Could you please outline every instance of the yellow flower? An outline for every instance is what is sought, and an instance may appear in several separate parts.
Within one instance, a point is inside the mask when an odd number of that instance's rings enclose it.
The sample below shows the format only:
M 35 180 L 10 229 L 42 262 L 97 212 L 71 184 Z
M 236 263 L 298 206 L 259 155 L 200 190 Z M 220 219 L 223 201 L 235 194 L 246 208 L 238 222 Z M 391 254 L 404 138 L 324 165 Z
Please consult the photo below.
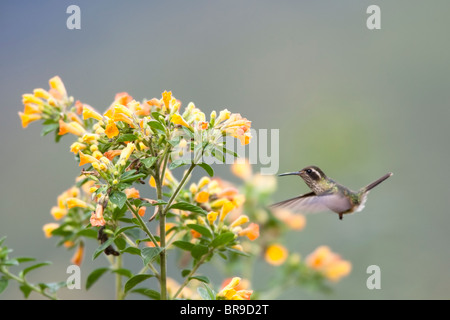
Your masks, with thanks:
M 241 143 L 241 145 L 245 145 L 249 143 L 251 138 L 250 128 L 252 122 L 244 118 L 239 114 L 232 114 L 229 119 L 224 122 L 222 126 L 222 130 L 227 134 L 239 139 Z
M 20 112 L 18 113 L 21 119 L 22 123 L 22 127 L 25 128 L 32 122 L 38 120 L 42 118 L 43 117 L 39 114 L 28 114 Z
M 60 77 L 59 76 L 55 76 L 49 80 L 50 90 L 50 92 L 57 100 L 67 97 L 67 92 L 63 83 Z
M 75 207 L 86 208 L 87 208 L 88 204 L 85 202 L 77 198 L 69 198 L 65 201 L 67 202 L 67 207 L 70 209 Z
M 57 229 L 59 226 L 59 224 L 57 223 L 48 223 L 44 225 L 43 228 L 44 233 L 47 238 L 50 238 L 52 235 L 53 230 Z
M 170 102 L 172 99 L 172 93 L 170 90 L 169 92 L 165 91 L 162 94 L 162 99 L 164 103 L 164 105 L 167 111 L 169 111 L 170 106 Z
M 189 188 L 190 193 L 195 194 L 197 193 L 198 189 L 197 185 L 194 183 L 192 183 Z
M 211 179 L 210 181 L 210 178 L 206 177 L 202 177 L 204 178 L 201 178 L 198 184 L 198 189 L 202 189 L 205 186 L 210 183 Z
M 82 150 L 83 150 L 87 147 L 86 145 L 79 142 L 74 142 L 70 147 L 70 151 L 75 154 L 77 154 Z
M 28 104 L 28 103 L 24 105 L 24 113 L 28 115 L 31 114 L 41 114 L 42 112 L 41 108 L 38 106 L 34 104 Z
M 66 216 L 67 212 L 67 209 L 59 207 L 60 206 L 53 206 L 50 212 L 53 217 L 55 220 L 59 220 Z
M 241 280 L 241 278 L 237 277 L 235 277 L 231 279 L 231 280 L 222 290 L 218 292 L 216 296 L 218 299 L 231 300 L 250 300 L 252 292 L 254 291 L 250 290 L 240 289 L 239 287 Z
M 178 125 L 181 125 L 187 128 L 190 128 L 189 124 L 178 114 L 173 114 L 171 118 L 171 122 Z
M 24 105 L 27 104 L 31 104 L 42 105 L 43 103 L 43 101 L 35 96 L 31 94 L 23 94 L 22 97 L 22 102 Z
M 223 221 L 228 213 L 235 208 L 235 207 L 232 202 L 227 200 L 222 207 L 220 215 L 220 221 Z
M 129 158 L 134 150 L 136 148 L 134 143 L 128 143 L 126 147 L 122 150 L 118 163 L 123 166 Z
M 91 108 L 90 108 L 85 105 L 83 107 L 83 113 L 82 113 L 84 121 L 85 120 L 91 118 L 93 118 L 100 121 L 101 120 L 103 119 L 103 116 Z
M 50 96 L 49 92 L 41 88 L 37 88 L 33 90 L 33 93 L 36 98 L 42 98 L 46 100 L 47 100 L 51 97 Z
M 207 219 L 211 225 L 215 222 L 219 213 L 215 211 L 212 211 L 207 214 Z
M 125 115 L 127 117 L 132 118 L 133 113 L 132 112 L 130 109 L 123 105 L 119 104 L 115 104 L 114 107 L 114 116 L 121 114 Z
M 248 216 L 244 215 L 241 215 L 243 216 L 239 216 L 232 224 L 231 222 L 230 228 L 233 228 L 239 226 L 248 222 L 249 220 Z
M 74 121 L 67 123 L 60 119 L 59 122 L 59 135 L 63 135 L 67 133 L 71 133 L 75 135 L 80 136 L 84 134 L 85 132 L 85 130 L 78 122 Z
M 284 263 L 288 257 L 288 253 L 287 249 L 283 246 L 279 244 L 271 244 L 267 249 L 265 255 L 265 259 L 268 263 L 273 265 L 278 266 Z

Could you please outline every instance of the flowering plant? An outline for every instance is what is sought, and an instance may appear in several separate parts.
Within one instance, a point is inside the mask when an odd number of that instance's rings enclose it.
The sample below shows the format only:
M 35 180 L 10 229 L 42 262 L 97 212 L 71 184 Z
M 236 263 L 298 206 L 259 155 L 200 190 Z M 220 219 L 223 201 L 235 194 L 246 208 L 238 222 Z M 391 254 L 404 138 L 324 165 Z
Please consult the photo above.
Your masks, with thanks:
M 43 226 L 45 236 L 59 239 L 58 244 L 75 251 L 71 262 L 78 266 L 82 264 L 85 248 L 92 239 L 98 243 L 91 259 L 104 255 L 111 266 L 96 269 L 86 279 L 87 290 L 105 273 L 114 273 L 116 281 L 116 299 L 124 299 L 129 293 L 138 293 L 153 299 L 247 299 L 259 297 L 255 290 L 250 290 L 251 267 L 241 268 L 262 256 L 270 264 L 284 268 L 282 281 L 276 280 L 280 288 L 288 283 L 288 277 L 297 277 L 299 285 L 308 281 L 323 283 L 325 279 L 336 280 L 349 273 L 351 265 L 325 247 L 320 247 L 302 263 L 299 254 L 290 253 L 279 241 L 280 234 L 288 229 L 302 229 L 305 224 L 305 216 L 285 211 L 270 211 L 266 205 L 275 189 L 273 177 L 252 174 L 249 163 L 233 164 L 232 172 L 244 180 L 244 187 L 239 189 L 230 183 L 214 176 L 214 169 L 202 160 L 210 155 L 224 162 L 224 154 L 238 155 L 225 147 L 224 137 L 229 136 L 238 139 L 242 145 L 248 145 L 252 137 L 250 133 L 251 122 L 240 115 L 226 110 L 211 113 L 209 118 L 191 102 L 183 109 L 180 101 L 165 90 L 160 99 L 155 98 L 138 102 L 125 92 L 117 94 L 112 104 L 102 113 L 68 95 L 63 82 L 57 76 L 50 79 L 50 90 L 35 89 L 33 94 L 23 94 L 24 111 L 19 113 L 24 129 L 32 122 L 42 120 L 42 136 L 54 133 L 56 142 L 66 135 L 76 138 L 70 149 L 82 169 L 74 184 L 60 195 L 50 211 L 54 221 Z M 10 249 L 5 246 L 3 237 L 0 241 L 0 292 L 4 290 L 10 280 L 16 280 L 26 298 L 33 291 L 55 300 L 57 290 L 70 284 L 64 282 L 33 285 L 25 279 L 27 273 L 48 263 L 38 263 L 24 269 L 17 275 L 9 268 L 34 260 L 33 258 L 9 258 Z M 198 272 L 200 267 L 216 257 L 229 260 L 223 265 L 226 276 L 244 274 L 245 280 L 235 276 L 226 279 L 217 291 L 209 279 Z M 182 283 L 178 283 L 167 275 L 167 253 L 172 250 L 178 251 L 184 266 L 191 265 L 181 271 Z M 140 258 L 144 264 L 137 275 L 124 267 L 124 258 Z M 148 185 L 155 190 L 155 198 L 148 198 L 140 195 L 139 185 Z M 207 175 L 195 182 L 188 183 L 193 172 L 199 166 Z M 157 290 L 143 281 L 155 277 L 160 285 Z M 180 167 L 185 169 L 179 180 L 173 175 L 173 170 Z

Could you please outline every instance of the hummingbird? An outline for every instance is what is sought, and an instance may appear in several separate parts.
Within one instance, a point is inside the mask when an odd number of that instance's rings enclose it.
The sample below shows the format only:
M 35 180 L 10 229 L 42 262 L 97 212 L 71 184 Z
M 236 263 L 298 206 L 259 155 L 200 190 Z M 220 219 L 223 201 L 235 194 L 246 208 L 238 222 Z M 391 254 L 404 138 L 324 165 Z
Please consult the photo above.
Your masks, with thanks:
M 338 214 L 341 221 L 343 219 L 343 215 L 361 211 L 364 207 L 369 191 L 394 174 L 388 173 L 366 186 L 355 192 L 327 177 L 323 171 L 316 166 L 308 166 L 299 171 L 280 174 L 279 176 L 296 175 L 301 177 L 312 191 L 308 193 L 273 204 L 270 208 L 277 208 L 282 207 L 305 213 L 312 213 L 330 210 Z

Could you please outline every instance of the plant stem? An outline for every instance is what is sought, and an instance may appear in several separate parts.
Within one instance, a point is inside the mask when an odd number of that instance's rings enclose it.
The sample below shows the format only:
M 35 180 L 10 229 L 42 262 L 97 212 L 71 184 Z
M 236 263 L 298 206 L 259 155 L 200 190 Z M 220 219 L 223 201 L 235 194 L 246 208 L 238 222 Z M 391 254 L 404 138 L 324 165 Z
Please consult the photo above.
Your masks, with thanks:
M 159 246 L 156 240 L 147 226 L 138 213 L 138 211 L 134 209 L 129 200 L 126 200 L 126 204 L 128 208 L 132 211 L 134 215 L 139 222 L 143 230 L 149 237 L 156 247 L 160 247 Z
M 182 290 L 189 282 L 190 281 L 190 277 L 192 277 L 200 266 L 204 263 L 207 258 L 211 255 L 212 251 L 211 249 L 209 252 L 202 256 L 202 257 L 196 264 L 190 272 L 186 277 L 185 281 L 183 283 L 179 288 L 172 298 L 173 299 L 174 299 L 180 294 Z
M 31 290 L 36 292 L 52 300 L 57 300 L 59 299 L 55 296 L 49 294 L 44 291 L 46 289 L 42 289 L 38 287 L 28 283 L 26 280 L 11 273 L 5 268 L 4 267 L 0 267 L 0 272 L 4 274 L 7 277 L 14 280 L 23 285 L 25 285 L 31 289 Z
M 189 177 L 196 165 L 195 163 L 192 163 L 180 182 L 177 188 L 172 195 L 167 204 L 163 212 L 164 215 L 168 212 L 172 203 L 176 198 L 178 195 L 178 194 L 183 187 L 188 177 Z
M 165 248 L 166 244 L 165 219 L 165 215 L 162 209 L 162 205 L 159 205 L 158 208 L 159 215 L 160 239 L 160 247 L 164 249 L 160 253 L 160 300 L 167 300 L 167 277 L 166 273 L 167 269 L 166 262 L 166 253 Z M 157 200 L 162 200 L 162 183 L 161 179 L 164 179 L 164 176 L 160 176 L 159 172 L 155 176 L 155 180 L 157 195 Z M 163 160 L 165 157 L 164 153 Z
M 122 290 L 122 275 L 121 275 L 118 273 L 116 273 L 116 300 L 123 300 L 124 296 Z M 115 258 L 115 268 L 117 269 L 121 269 L 122 267 L 122 255 L 120 255 Z

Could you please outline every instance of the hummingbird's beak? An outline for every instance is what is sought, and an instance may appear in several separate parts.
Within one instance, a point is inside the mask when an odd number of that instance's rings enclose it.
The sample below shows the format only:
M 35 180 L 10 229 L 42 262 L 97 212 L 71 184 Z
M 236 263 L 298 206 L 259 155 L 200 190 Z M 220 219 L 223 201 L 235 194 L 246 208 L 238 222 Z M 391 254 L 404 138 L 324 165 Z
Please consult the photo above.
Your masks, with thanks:
M 296 171 L 298 172 L 283 173 L 278 175 L 280 176 L 295 175 L 299 175 L 301 171 Z

